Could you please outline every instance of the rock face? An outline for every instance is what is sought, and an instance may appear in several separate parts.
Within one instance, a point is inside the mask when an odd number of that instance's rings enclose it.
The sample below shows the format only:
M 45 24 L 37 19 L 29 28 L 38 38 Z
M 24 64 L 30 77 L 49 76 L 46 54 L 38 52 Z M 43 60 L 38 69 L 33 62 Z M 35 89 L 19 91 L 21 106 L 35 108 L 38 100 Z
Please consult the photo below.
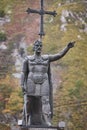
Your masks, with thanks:
M 11 20 L 9 16 L 6 16 L 3 18 L 0 17 L 0 26 L 2 26 L 7 23 L 11 22 Z
M 6 50 L 7 48 L 7 47 L 4 42 L 0 44 L 0 50 Z
M 12 54 L 9 54 L 8 50 L 2 50 L 1 48 L 0 53 L 0 78 L 3 78 L 7 75 L 5 74 L 9 74 L 11 71 L 12 67 L 10 67 L 14 64 L 13 59 L 11 55 Z

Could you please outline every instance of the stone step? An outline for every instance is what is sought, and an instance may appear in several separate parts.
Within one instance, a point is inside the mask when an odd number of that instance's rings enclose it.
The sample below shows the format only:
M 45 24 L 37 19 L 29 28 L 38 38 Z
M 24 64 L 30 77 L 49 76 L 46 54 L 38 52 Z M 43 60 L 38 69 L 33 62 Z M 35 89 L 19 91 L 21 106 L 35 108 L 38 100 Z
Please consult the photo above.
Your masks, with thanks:
M 20 130 L 61 130 L 59 127 L 51 126 L 44 127 L 43 125 L 42 127 L 38 126 L 34 127 L 36 126 L 29 126 L 27 127 L 20 127 Z M 63 130 L 63 129 L 62 128 L 62 130 Z

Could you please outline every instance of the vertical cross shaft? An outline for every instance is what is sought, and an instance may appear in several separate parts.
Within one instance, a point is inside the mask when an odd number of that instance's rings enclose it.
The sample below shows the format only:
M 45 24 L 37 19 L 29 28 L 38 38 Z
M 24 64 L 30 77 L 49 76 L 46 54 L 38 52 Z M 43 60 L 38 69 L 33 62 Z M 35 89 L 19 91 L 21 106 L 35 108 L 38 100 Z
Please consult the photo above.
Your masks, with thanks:
M 44 22 L 43 21 L 43 17 L 44 13 L 42 12 L 44 12 L 43 7 L 43 0 L 41 0 L 41 11 L 40 9 L 41 13 L 40 16 L 41 14 L 40 25 L 40 33 L 39 34 L 41 39 L 43 38 L 41 37 L 45 35 L 43 26 Z
M 53 15 L 54 17 L 58 14 L 54 11 L 53 12 L 49 11 L 45 11 L 43 8 L 43 0 L 41 0 L 41 6 L 40 10 L 36 10 L 28 8 L 27 10 L 28 14 L 31 13 L 36 13 L 40 15 L 41 16 L 40 19 L 40 29 L 39 36 L 40 34 L 40 39 L 43 39 L 41 38 L 45 35 L 44 30 L 44 26 L 43 28 L 44 23 L 43 16 L 44 18 L 44 14 Z

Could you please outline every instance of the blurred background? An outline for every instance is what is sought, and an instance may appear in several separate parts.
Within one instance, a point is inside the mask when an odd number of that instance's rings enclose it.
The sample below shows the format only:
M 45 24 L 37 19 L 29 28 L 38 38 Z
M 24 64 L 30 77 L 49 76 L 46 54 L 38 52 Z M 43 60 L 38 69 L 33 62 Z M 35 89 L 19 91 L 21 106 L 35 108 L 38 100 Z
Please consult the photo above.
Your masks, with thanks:
M 54 90 L 54 116 L 52 121 L 53 125 L 57 125 L 61 121 L 65 122 L 65 130 L 87 130 L 87 0 L 44 0 L 44 9 L 57 12 L 57 17 L 49 16 L 45 15 L 44 20 L 44 27 L 45 35 L 43 39 L 43 54 L 53 54 L 58 53 L 62 49 L 71 41 L 76 41 L 75 47 L 71 49 L 69 53 L 65 57 L 58 61 L 51 64 L 51 67 Z M 23 96 L 20 85 L 20 76 L 22 64 L 23 60 L 25 56 L 33 54 L 32 48 L 34 41 L 38 39 L 39 27 L 40 22 L 40 18 L 38 14 L 27 14 L 26 12 L 27 8 L 38 9 L 40 8 L 40 0 L 0 0 L 0 130 L 14 130 L 15 125 L 18 130 L 17 123 L 18 119 L 21 119 L 23 104 Z

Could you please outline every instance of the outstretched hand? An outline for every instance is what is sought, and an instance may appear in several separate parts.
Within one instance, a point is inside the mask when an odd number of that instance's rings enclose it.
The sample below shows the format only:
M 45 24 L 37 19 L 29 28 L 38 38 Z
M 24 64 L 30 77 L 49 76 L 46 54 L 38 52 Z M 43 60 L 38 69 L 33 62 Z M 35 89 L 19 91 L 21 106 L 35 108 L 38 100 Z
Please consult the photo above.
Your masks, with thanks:
M 70 48 L 74 47 L 75 41 L 71 42 L 69 42 L 67 46 L 69 47 L 67 48 Z

